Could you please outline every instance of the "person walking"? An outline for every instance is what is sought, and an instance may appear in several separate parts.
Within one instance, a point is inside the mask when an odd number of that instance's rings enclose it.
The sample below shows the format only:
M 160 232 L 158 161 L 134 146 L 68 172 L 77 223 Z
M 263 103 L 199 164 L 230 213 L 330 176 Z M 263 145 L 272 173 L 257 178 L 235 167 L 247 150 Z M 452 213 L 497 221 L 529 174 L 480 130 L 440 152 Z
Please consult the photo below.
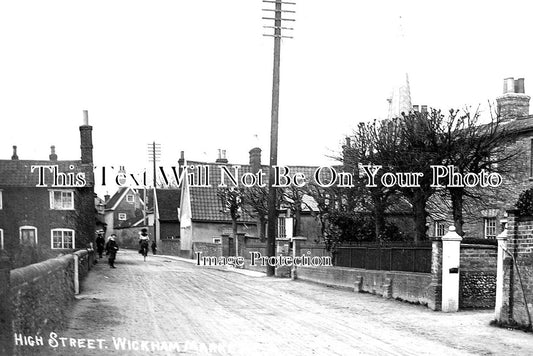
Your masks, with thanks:
M 156 241 L 154 240 L 151 245 L 151 250 L 152 248 L 153 255 L 156 255 L 157 245 L 156 246 Z
M 117 252 L 119 249 L 117 242 L 115 240 L 116 235 L 112 234 L 108 239 L 108 240 L 105 247 L 106 251 L 106 255 L 108 255 L 108 262 L 111 268 L 116 268 L 114 264 L 116 257 Z
M 99 233 L 96 239 L 96 249 L 100 259 L 102 258 L 102 256 L 105 246 L 105 240 L 104 236 L 100 233 Z

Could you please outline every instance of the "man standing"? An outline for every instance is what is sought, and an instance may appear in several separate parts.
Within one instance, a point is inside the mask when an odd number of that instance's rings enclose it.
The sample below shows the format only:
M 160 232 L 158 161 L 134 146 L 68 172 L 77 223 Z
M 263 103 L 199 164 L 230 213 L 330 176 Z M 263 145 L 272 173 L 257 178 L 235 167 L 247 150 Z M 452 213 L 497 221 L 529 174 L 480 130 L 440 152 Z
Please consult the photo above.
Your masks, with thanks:
M 99 233 L 96 239 L 96 242 L 97 252 L 101 260 L 103 252 L 104 251 L 105 243 L 105 239 L 103 235 L 104 234 Z
M 118 245 L 115 240 L 116 235 L 112 234 L 108 239 L 108 240 L 105 247 L 106 251 L 106 255 L 108 255 L 108 261 L 111 268 L 115 268 L 114 263 L 116 258 L 116 254 L 119 249 Z

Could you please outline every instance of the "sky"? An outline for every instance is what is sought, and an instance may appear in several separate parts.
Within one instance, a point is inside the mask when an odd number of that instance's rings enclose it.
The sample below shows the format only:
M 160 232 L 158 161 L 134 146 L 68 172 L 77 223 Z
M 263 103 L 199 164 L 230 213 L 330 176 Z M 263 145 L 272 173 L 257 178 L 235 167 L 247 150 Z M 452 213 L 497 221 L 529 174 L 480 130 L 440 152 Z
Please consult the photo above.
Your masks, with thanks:
M 175 165 L 181 150 L 190 161 L 215 161 L 219 149 L 225 149 L 230 163 L 248 163 L 248 150 L 257 146 L 263 150 L 263 163 L 268 164 L 272 87 L 273 41 L 264 25 L 270 25 L 261 9 L 273 6 L 257 0 L 214 0 L 192 1 L 176 0 L 4 1 L 0 5 L 0 159 L 10 159 L 13 145 L 17 145 L 19 159 L 48 159 L 51 144 L 55 146 L 59 159 L 79 159 L 79 129 L 86 109 L 93 129 L 94 159 L 96 166 L 124 166 L 133 171 L 148 166 L 148 145 L 153 142 L 161 144 L 160 166 Z M 295 38 L 282 40 L 281 55 L 278 164 L 283 165 L 328 165 L 358 122 L 387 117 L 387 102 L 397 73 L 408 72 L 413 103 L 443 109 L 481 106 L 487 115 L 489 110 L 487 103 L 502 94 L 504 77 L 524 77 L 526 94 L 533 84 L 533 66 L 531 6 L 525 1 L 418 1 L 291 0 L 297 3 L 286 8 L 296 10 L 289 35 Z M 399 42 L 400 16 L 404 38 Z

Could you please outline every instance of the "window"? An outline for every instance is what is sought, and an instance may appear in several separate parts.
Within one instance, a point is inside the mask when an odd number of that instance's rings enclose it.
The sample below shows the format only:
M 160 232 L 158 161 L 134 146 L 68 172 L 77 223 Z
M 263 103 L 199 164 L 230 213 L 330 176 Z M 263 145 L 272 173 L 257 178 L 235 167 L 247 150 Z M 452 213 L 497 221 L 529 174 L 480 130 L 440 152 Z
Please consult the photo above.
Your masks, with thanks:
M 70 210 L 74 209 L 74 196 L 73 191 L 59 190 L 50 191 L 50 209 L 61 210 Z
M 68 229 L 52 229 L 51 232 L 52 237 L 51 244 L 51 249 L 71 249 L 75 247 L 74 240 L 74 230 Z
M 38 241 L 37 238 L 37 230 L 35 227 L 31 226 L 23 226 L 19 228 L 20 239 L 20 243 L 24 245 L 36 245 Z
M 488 239 L 495 239 L 496 237 L 496 220 L 495 216 L 490 218 L 485 218 L 485 238 Z
M 134 201 L 134 195 L 132 194 L 128 194 L 126 197 L 126 201 L 129 203 L 133 203 Z
M 285 238 L 286 236 L 286 229 L 285 224 L 286 220 L 285 217 L 279 217 L 278 220 L 278 238 Z
M 217 237 L 213 238 L 213 243 L 216 244 L 220 244 L 222 243 L 222 239 L 220 237 Z
M 446 226 L 445 221 L 441 220 L 442 221 L 435 221 L 435 237 L 441 237 L 445 235 L 446 231 Z
M 128 218 L 127 217 L 126 213 L 118 213 L 118 220 L 124 221 Z
M 0 250 L 3 250 L 4 248 L 4 242 L 3 229 L 0 229 Z

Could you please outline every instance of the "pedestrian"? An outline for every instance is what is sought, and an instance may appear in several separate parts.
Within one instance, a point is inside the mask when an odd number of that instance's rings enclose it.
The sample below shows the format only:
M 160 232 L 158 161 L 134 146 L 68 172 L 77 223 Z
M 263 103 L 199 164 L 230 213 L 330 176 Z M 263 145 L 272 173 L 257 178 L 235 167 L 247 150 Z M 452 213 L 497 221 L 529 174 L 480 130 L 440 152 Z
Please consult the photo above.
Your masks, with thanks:
M 139 253 L 142 254 L 144 253 L 143 249 L 146 248 L 146 253 L 148 252 L 149 238 L 148 232 L 146 228 L 143 228 L 139 234 Z
M 96 239 L 96 249 L 100 259 L 102 258 L 102 256 L 105 246 L 105 240 L 104 236 L 100 233 L 99 233 Z
M 151 245 L 151 248 L 154 256 L 156 254 L 157 246 L 155 240 L 154 240 Z
M 114 264 L 116 257 L 117 252 L 119 249 L 117 242 L 115 240 L 116 235 L 112 233 L 109 237 L 105 247 L 106 251 L 106 255 L 108 255 L 108 262 L 111 268 L 116 268 Z

